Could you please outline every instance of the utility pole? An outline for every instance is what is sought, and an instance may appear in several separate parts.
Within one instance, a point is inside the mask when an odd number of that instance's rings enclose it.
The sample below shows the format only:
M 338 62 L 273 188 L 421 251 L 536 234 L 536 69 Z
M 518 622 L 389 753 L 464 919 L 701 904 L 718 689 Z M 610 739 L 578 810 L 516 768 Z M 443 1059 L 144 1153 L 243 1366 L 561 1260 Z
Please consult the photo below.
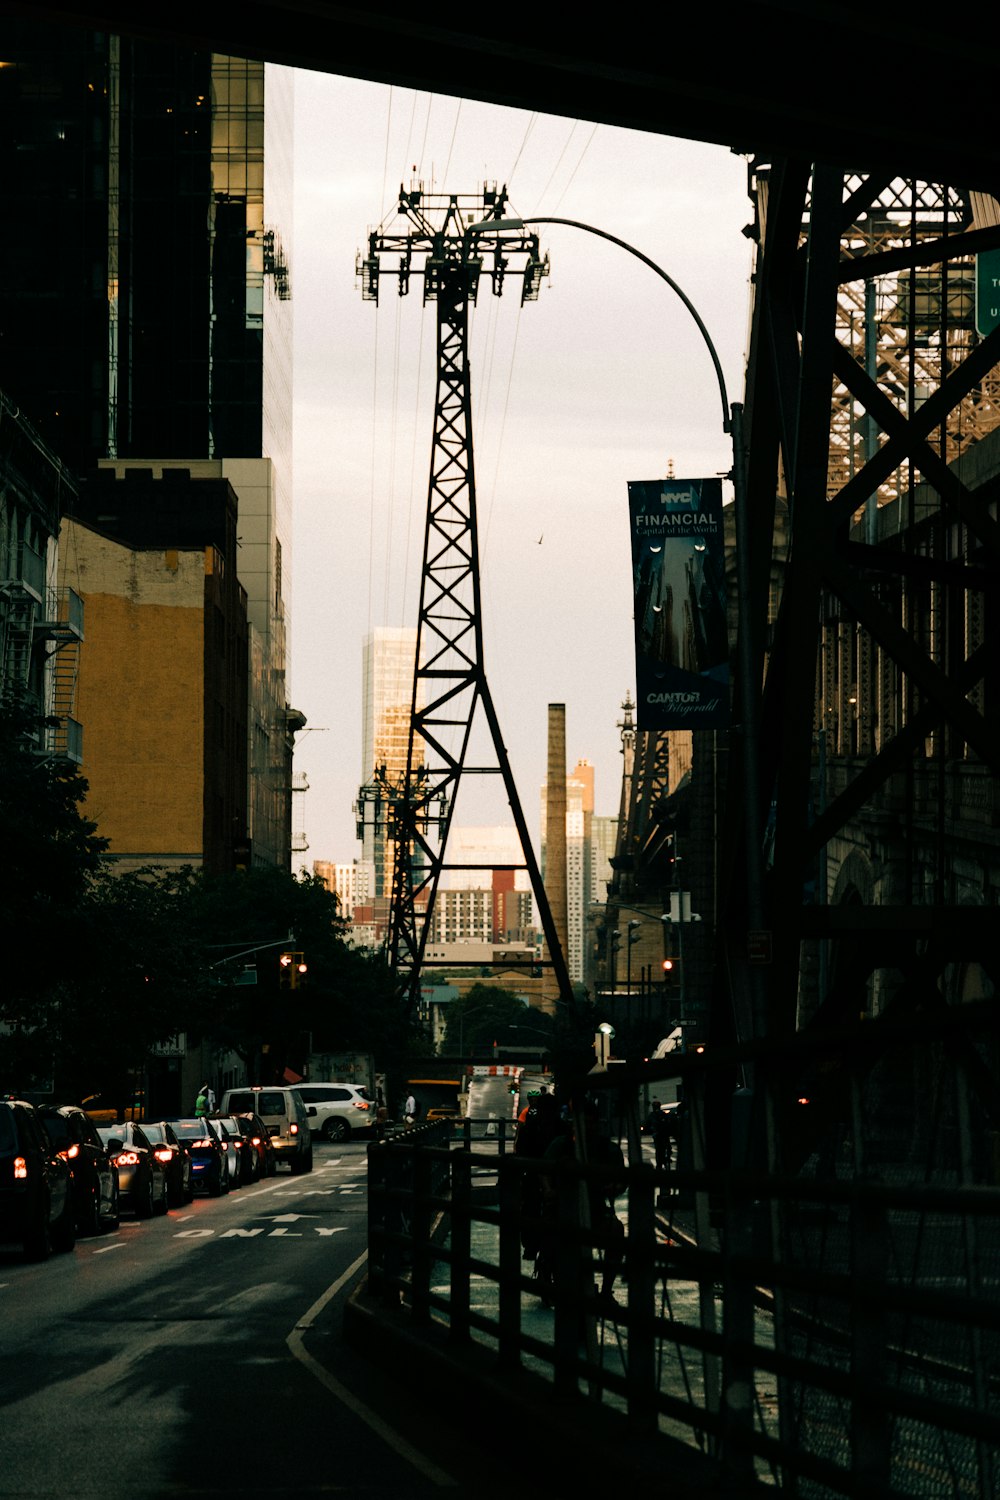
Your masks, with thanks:
M 422 278 L 424 300 L 437 302 L 437 386 L 421 581 L 414 683 L 405 778 L 389 809 L 395 853 L 388 956 L 412 1011 L 419 1002 L 420 976 L 440 877 L 445 870 L 473 870 L 487 867 L 445 862 L 456 793 L 463 775 L 501 775 L 525 862 L 508 868 L 527 870 L 548 949 L 543 965 L 552 967 L 560 1000 L 571 1005 L 573 998 L 566 962 L 532 848 L 486 677 L 484 661 L 468 347 L 468 309 L 475 302 L 484 272 L 498 297 L 509 274 L 520 274 L 522 302 L 535 301 L 549 262 L 540 256 L 538 235 L 521 227 L 483 230 L 481 220 L 502 218 L 507 190 L 488 187 L 473 195 L 427 193 L 420 187 L 400 191 L 397 212 L 403 223 L 398 229 L 380 228 L 369 235 L 367 253 L 357 261 L 363 299 L 377 303 L 381 278 L 391 276 L 400 295 L 407 295 L 412 277 Z M 483 708 L 497 764 L 475 767 L 467 763 L 474 717 Z

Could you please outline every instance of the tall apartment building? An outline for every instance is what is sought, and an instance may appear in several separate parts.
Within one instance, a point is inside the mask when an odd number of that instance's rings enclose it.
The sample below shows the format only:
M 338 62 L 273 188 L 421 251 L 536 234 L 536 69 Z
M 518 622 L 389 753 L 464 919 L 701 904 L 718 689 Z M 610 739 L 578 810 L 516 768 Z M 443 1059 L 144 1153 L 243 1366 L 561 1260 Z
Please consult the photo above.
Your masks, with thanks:
M 248 827 L 255 862 L 290 861 L 291 744 L 302 717 L 288 707 L 286 681 L 288 619 L 283 587 L 291 562 L 291 334 L 290 277 L 292 74 L 261 63 L 108 34 L 7 18 L 0 50 L 0 147 L 7 221 L 19 227 L 0 244 L 0 384 L 73 473 L 89 474 L 100 464 L 151 471 L 177 467 L 230 482 L 238 497 L 240 548 L 237 565 L 250 616 L 248 708 Z M 127 653 L 121 653 L 122 682 L 110 683 L 101 710 L 113 715 L 115 691 L 127 691 Z
M 490 887 L 466 888 L 440 888 L 437 894 L 428 941 L 435 944 L 469 943 L 525 943 L 533 940 L 531 891 L 514 890 L 513 872 L 495 871 Z
M 23 415 L 0 391 L 0 691 L 19 694 L 46 719 L 39 731 L 38 748 L 80 764 L 82 741 L 75 700 L 77 667 L 84 631 L 82 600 L 73 590 L 60 590 L 56 573 L 60 513 L 76 497 L 76 484 L 64 465 L 48 449 Z
M 407 763 L 408 739 L 412 707 L 417 630 L 411 627 L 379 627 L 364 638 L 362 658 L 362 699 L 363 703 L 361 783 L 356 808 L 358 816 L 358 834 L 362 842 L 362 862 L 374 866 L 373 898 L 391 897 L 395 848 L 389 836 L 390 803 L 404 783 Z
M 607 898 L 607 887 L 613 873 L 611 860 L 615 853 L 618 835 L 619 819 L 617 815 L 595 815 L 591 821 L 591 862 L 589 900 L 592 905 L 603 904 Z
M 313 861 L 313 874 L 321 879 L 329 890 L 338 897 L 338 915 L 353 921 L 356 907 L 370 905 L 373 893 L 374 871 L 372 864 L 356 860 L 349 863 L 339 863 L 324 861 Z

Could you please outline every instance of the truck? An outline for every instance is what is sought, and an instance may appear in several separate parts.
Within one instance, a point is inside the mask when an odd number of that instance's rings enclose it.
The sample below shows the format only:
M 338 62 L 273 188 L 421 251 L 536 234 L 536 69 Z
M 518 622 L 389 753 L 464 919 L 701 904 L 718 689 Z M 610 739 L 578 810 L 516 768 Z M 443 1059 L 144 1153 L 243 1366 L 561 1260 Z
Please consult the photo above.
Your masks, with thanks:
M 309 1055 L 306 1081 L 315 1080 L 350 1083 L 365 1088 L 372 1099 L 377 1100 L 379 1087 L 384 1088 L 384 1080 L 375 1071 L 373 1055 L 356 1052 L 314 1052 Z

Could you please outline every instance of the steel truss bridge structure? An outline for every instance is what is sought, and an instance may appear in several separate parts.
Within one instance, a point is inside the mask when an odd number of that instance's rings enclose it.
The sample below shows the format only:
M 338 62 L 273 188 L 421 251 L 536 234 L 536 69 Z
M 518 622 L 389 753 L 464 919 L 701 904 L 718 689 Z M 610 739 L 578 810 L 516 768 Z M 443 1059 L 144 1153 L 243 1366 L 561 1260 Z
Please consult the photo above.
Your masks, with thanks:
M 751 653 L 762 696 L 736 709 L 744 732 L 758 733 L 760 783 L 746 788 L 734 756 L 726 825 L 730 876 L 720 895 L 720 920 L 734 930 L 741 909 L 740 809 L 755 800 L 758 827 L 768 829 L 765 887 L 774 958 L 758 1032 L 785 1035 L 802 1022 L 802 959 L 812 939 L 834 944 L 819 1008 L 871 1013 L 864 989 L 881 972 L 881 1002 L 933 1009 L 997 983 L 994 907 L 1000 879 L 997 841 L 988 824 L 965 813 L 978 795 L 985 813 L 999 761 L 994 605 L 1000 535 L 996 515 L 996 380 L 1000 332 L 976 334 L 967 297 L 977 255 L 1000 242 L 997 202 L 976 192 L 881 172 L 861 175 L 833 165 L 784 162 L 755 167 L 760 245 L 747 399 L 747 496 L 750 524 Z M 786 557 L 780 603 L 768 617 L 768 586 L 778 496 L 787 508 Z

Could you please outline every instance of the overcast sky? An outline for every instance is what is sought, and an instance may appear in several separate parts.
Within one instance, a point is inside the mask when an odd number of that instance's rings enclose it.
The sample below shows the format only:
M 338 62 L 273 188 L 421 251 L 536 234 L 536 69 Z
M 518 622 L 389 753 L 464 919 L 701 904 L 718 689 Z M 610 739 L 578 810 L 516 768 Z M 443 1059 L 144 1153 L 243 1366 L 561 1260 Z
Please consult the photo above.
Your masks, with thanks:
M 361 301 L 354 260 L 370 229 L 391 220 L 401 182 L 441 192 L 475 193 L 487 182 L 508 186 L 511 213 L 581 219 L 630 242 L 670 274 L 696 306 L 720 355 L 730 401 L 741 399 L 750 264 L 745 160 L 721 148 L 316 74 L 296 74 L 295 215 L 291 277 L 295 318 L 294 546 L 290 701 L 307 715 L 310 730 L 297 740 L 295 765 L 310 781 L 303 808 L 308 850 L 293 867 L 358 856 L 352 807 L 361 779 L 361 645 L 375 625 L 416 625 L 434 395 L 435 313 L 415 280 L 406 299 L 384 281 L 379 307 Z M 620 707 L 634 680 L 627 481 L 664 476 L 671 460 L 678 478 L 724 473 L 732 461 L 714 369 L 695 322 L 666 284 L 626 252 L 578 230 L 550 225 L 539 230 L 552 267 L 537 302 L 521 308 L 518 281 L 498 300 L 484 289 L 472 316 L 470 348 L 487 675 L 528 825 L 536 839 L 549 703 L 566 704 L 568 767 L 582 757 L 595 764 L 597 812 L 616 813 L 620 797 Z M 462 824 L 500 821 L 500 811 L 470 777 L 455 812 Z

